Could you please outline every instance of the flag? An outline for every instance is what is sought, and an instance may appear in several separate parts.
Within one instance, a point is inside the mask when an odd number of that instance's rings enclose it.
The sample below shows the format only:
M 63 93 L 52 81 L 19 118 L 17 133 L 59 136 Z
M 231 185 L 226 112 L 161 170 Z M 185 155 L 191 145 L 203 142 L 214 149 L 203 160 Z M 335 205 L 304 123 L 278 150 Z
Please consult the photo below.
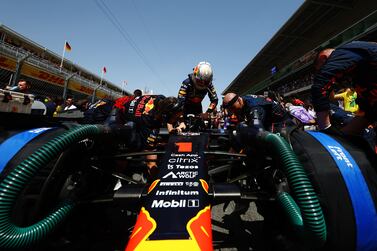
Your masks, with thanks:
M 69 43 L 66 41 L 65 44 L 65 50 L 67 51 L 71 51 L 71 47 Z
M 61 70 L 63 66 L 63 62 L 66 50 L 67 51 L 71 51 L 71 47 L 67 41 L 65 41 L 62 55 L 60 66 L 60 70 Z
M 107 69 L 106 71 L 106 67 L 103 67 L 103 73 L 106 73 Z

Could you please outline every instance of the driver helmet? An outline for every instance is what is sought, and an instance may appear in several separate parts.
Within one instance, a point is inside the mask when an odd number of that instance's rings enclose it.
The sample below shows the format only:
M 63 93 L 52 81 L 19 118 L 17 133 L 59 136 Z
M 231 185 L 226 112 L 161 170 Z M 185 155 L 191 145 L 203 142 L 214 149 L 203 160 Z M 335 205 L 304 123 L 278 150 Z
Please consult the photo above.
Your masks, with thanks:
M 201 62 L 194 68 L 193 73 L 193 82 L 196 88 L 200 90 L 203 90 L 207 88 L 212 81 L 213 77 L 213 72 L 210 63 L 206 62 Z

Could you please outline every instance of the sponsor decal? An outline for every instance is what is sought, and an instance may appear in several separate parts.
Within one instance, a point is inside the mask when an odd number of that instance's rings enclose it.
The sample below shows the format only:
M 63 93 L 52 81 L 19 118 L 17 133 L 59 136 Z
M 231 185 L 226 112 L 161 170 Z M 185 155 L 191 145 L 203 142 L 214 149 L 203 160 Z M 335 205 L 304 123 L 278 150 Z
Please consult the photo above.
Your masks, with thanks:
M 135 250 L 139 245 L 141 243 L 147 239 L 153 232 L 156 228 L 156 221 L 152 218 L 147 210 L 143 207 L 142 207 L 136 223 L 133 230 L 132 234 L 130 237 L 128 244 L 126 248 L 126 251 Z
M 183 153 L 173 153 L 169 156 L 174 157 L 187 157 L 191 158 L 192 157 L 196 157 L 200 158 L 198 154 L 194 153 L 185 153 L 187 154 Z
M 133 114 L 134 112 L 134 108 L 136 104 L 137 100 L 141 97 L 137 96 L 139 97 L 136 97 L 131 101 L 128 109 L 128 113 Z
M 156 193 L 156 195 L 171 196 L 179 195 L 180 196 L 192 196 L 199 195 L 199 193 L 198 191 L 194 191 L 178 190 L 167 190 L 163 191 L 157 190 Z
M 154 98 L 151 98 L 147 103 L 145 106 L 145 108 L 143 114 L 148 114 L 150 110 L 152 110 L 154 107 Z
M 175 145 L 178 146 L 178 152 L 192 152 L 192 142 L 176 142 Z
M 199 207 L 199 200 L 197 199 L 192 199 L 188 200 L 188 207 Z
M 176 169 L 198 169 L 198 165 L 184 165 L 176 164 L 178 165 L 168 164 L 167 167 L 167 169 L 171 170 L 175 168 Z
M 151 207 L 152 208 L 182 208 L 186 207 L 186 200 L 173 200 L 169 201 L 165 200 L 153 200 Z
M 212 243 L 211 217 L 210 206 L 206 206 L 205 208 L 198 212 L 198 214 L 188 222 L 186 228 L 190 235 L 191 239 L 195 240 L 200 248 L 200 250 L 213 250 Z
M 4 56 L 0 56 L 0 68 L 3 68 L 11 71 L 15 71 L 16 67 L 16 62 L 15 60 Z
M 197 157 L 189 158 L 185 158 L 179 157 L 177 158 L 171 158 L 167 161 L 171 164 L 185 164 L 183 163 L 192 164 L 198 164 L 198 162 L 199 158 Z
M 162 182 L 158 185 L 161 186 L 183 186 L 184 184 L 184 182 Z
M 170 172 L 161 178 L 165 179 L 169 177 L 173 178 L 174 179 L 178 178 L 176 174 L 175 173 L 171 171 L 172 172 Z
M 174 173 L 173 171 L 170 172 L 161 178 L 165 179 L 169 177 L 173 178 L 171 179 L 175 179 L 179 178 L 181 179 L 196 178 L 194 177 L 198 176 L 198 171 L 182 171 Z
M 47 130 L 52 129 L 50 128 L 44 127 L 46 128 L 40 128 L 34 129 L 27 131 L 30 133 L 38 134 Z
M 185 182 L 185 185 L 189 187 L 198 187 L 199 186 L 199 182 L 195 181 L 187 181 L 189 182 Z
M 151 185 L 149 186 L 148 190 L 148 194 L 155 188 L 160 180 L 161 179 L 156 179 L 158 180 L 153 181 Z
M 151 208 L 176 208 L 195 207 L 199 207 L 199 200 L 197 199 L 193 199 L 183 200 L 185 199 L 176 200 L 172 199 L 174 200 L 153 200 L 152 203 Z
M 135 117 L 141 117 L 142 113 L 143 114 L 144 109 L 146 102 L 145 104 L 146 99 L 147 99 L 151 96 L 146 96 L 142 97 L 140 101 L 137 105 L 135 113 L 134 112 Z
M 61 77 L 46 71 L 41 70 L 38 68 L 33 66 L 26 63 L 23 66 L 21 71 L 23 75 L 24 75 L 41 80 L 54 84 L 61 86 L 64 86 L 64 78 Z
M 343 151 L 340 147 L 328 145 L 328 147 L 334 155 L 337 160 L 345 162 L 346 166 L 352 168 L 354 167 Z

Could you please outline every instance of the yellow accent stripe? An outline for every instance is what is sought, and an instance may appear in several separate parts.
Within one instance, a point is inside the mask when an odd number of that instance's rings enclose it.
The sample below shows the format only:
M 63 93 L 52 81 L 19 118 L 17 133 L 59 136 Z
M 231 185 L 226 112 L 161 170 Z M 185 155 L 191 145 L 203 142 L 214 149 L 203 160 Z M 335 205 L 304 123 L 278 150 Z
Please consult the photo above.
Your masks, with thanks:
M 143 227 L 139 227 L 131 236 L 130 239 L 132 239 L 142 228 Z
M 157 183 L 161 180 L 159 179 L 155 180 L 154 180 L 148 189 L 148 195 L 157 185 Z
M 203 226 L 201 226 L 201 230 L 205 233 L 208 238 L 209 236 L 209 234 L 208 233 Z

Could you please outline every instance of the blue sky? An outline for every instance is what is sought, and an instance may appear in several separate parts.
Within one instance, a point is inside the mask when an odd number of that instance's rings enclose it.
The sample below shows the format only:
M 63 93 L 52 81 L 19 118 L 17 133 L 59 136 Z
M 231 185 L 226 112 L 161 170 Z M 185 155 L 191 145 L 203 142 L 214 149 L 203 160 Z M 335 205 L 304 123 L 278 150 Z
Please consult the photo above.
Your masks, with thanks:
M 127 80 L 126 90 L 130 91 L 147 88 L 167 96 L 176 96 L 181 83 L 199 61 L 207 61 L 212 64 L 214 72 L 214 83 L 219 95 L 301 5 L 304 0 L 266 0 L 262 1 L 244 0 L 189 0 L 93 0 L 39 1 L 3 0 L 1 6 L 3 10 L 0 18 L 0 22 L 41 45 L 61 55 L 65 39 L 71 44 L 72 51 L 66 54 L 66 58 L 100 76 L 102 67 L 107 67 L 106 79 L 120 86 Z

